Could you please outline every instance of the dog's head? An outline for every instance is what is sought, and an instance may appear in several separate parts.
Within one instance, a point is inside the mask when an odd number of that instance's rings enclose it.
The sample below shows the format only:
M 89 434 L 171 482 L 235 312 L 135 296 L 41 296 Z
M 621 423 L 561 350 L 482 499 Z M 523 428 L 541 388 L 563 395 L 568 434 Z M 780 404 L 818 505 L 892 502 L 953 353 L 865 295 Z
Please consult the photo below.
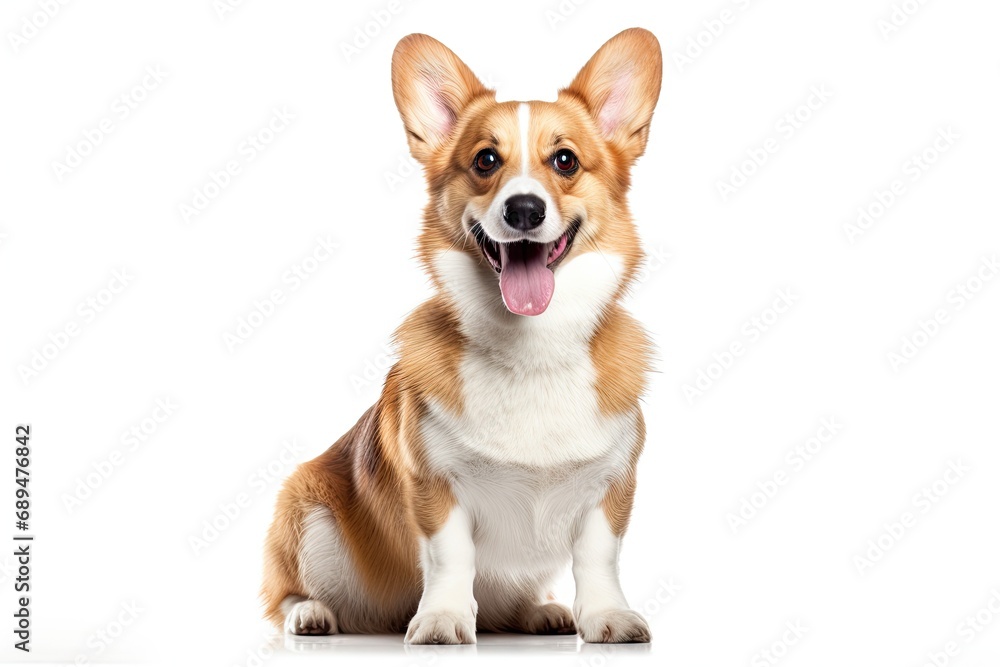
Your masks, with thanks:
M 593 56 L 555 102 L 497 102 L 494 95 L 451 50 L 429 36 L 417 34 L 401 39 L 392 59 L 393 93 L 404 123 L 411 153 L 425 168 L 431 195 L 420 245 L 422 259 L 439 285 L 447 281 L 437 262 L 442 253 L 459 252 L 475 262 L 478 280 L 490 275 L 494 297 L 517 315 L 539 315 L 546 311 L 555 293 L 555 285 L 578 259 L 590 253 L 610 267 L 614 284 L 608 296 L 619 295 L 632 279 L 643 256 L 626 203 L 630 166 L 645 150 L 650 122 L 660 89 L 662 64 L 658 40 L 648 30 L 630 29 L 612 38 Z

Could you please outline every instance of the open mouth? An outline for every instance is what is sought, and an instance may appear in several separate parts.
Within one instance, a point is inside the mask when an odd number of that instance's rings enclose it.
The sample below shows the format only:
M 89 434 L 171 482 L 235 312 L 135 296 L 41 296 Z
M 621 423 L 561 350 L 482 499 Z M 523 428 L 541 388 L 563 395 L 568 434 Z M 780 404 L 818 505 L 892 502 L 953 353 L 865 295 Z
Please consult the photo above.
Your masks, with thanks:
M 545 266 L 550 269 L 554 268 L 565 255 L 569 252 L 580 223 L 575 219 L 563 235 L 554 242 L 543 244 L 525 240 L 509 243 L 502 243 L 494 241 L 487 236 L 480 223 L 475 223 L 470 230 L 483 254 L 497 273 L 502 273 L 505 258 L 523 257 L 529 255 L 540 255 L 544 248 L 545 258 Z
M 512 313 L 530 316 L 539 315 L 546 310 L 554 292 L 554 267 L 568 254 L 580 224 L 577 219 L 555 242 L 539 243 L 526 240 L 507 243 L 497 242 L 488 237 L 479 223 L 474 224 L 471 231 L 485 258 L 499 275 L 501 291 L 505 305 Z

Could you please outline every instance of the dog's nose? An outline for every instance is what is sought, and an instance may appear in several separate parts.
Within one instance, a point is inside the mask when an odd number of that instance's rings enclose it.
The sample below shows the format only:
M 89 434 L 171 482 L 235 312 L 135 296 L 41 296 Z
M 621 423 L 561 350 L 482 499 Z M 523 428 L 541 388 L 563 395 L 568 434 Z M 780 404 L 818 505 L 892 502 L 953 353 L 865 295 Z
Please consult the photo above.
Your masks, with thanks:
M 511 197 L 505 202 L 503 216 L 508 225 L 517 230 L 524 231 L 533 229 L 541 225 L 545 217 L 545 204 L 538 196 L 531 194 L 518 194 Z

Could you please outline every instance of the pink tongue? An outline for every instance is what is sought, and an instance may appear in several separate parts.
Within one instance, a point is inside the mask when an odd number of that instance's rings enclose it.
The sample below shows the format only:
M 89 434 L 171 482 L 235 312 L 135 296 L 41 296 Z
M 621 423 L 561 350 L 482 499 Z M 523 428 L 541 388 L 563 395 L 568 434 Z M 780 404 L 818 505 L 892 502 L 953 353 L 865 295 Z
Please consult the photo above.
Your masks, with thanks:
M 544 312 L 550 303 L 554 290 L 554 274 L 547 266 L 548 244 L 528 243 L 500 244 L 501 261 L 500 287 L 505 305 L 512 313 L 528 316 L 538 315 Z

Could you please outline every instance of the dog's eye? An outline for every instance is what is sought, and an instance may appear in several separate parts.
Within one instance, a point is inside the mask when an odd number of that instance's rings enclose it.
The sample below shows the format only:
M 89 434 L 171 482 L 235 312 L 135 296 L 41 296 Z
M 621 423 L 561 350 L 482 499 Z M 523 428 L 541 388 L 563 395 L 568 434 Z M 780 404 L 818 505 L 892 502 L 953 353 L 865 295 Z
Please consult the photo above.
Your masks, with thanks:
M 474 162 L 474 168 L 482 175 L 487 175 L 491 173 L 496 169 L 500 162 L 499 155 L 492 149 L 488 148 L 480 151 L 476 156 Z
M 573 152 L 567 149 L 561 149 L 553 156 L 553 164 L 555 169 L 560 173 L 568 175 L 574 173 L 577 169 L 579 165 L 577 157 Z

